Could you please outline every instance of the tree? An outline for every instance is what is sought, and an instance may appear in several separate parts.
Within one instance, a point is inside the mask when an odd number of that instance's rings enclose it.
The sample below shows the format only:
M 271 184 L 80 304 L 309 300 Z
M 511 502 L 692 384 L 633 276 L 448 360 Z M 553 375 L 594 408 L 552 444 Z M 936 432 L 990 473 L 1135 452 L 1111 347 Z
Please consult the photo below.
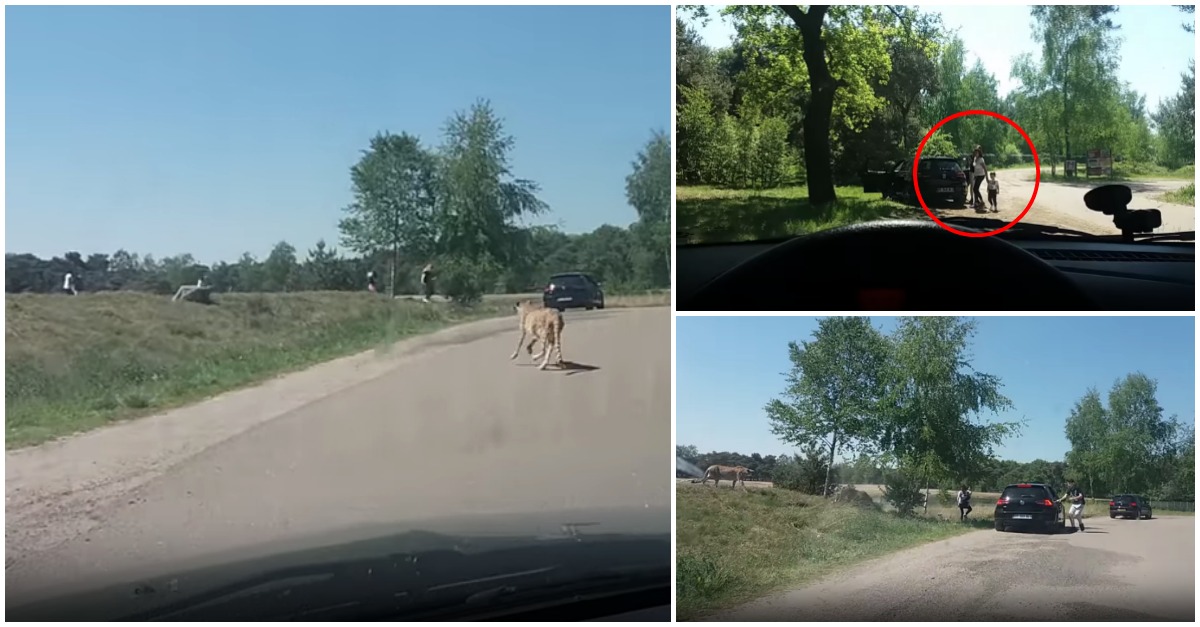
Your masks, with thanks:
M 881 428 L 877 420 L 884 363 L 888 361 L 889 350 L 886 339 L 865 317 L 838 317 L 821 319 L 811 341 L 788 343 L 789 357 L 793 365 L 791 372 L 785 375 L 787 386 L 782 399 L 773 399 L 764 407 L 774 434 L 784 441 L 802 447 L 821 441 L 827 442 L 826 481 L 828 486 L 839 446 L 858 446 L 874 443 Z
M 440 200 L 436 218 L 438 236 L 438 251 L 443 259 L 441 275 L 446 281 L 447 292 L 461 302 L 472 300 L 494 285 L 502 270 L 517 264 L 528 249 L 520 243 L 518 220 L 542 213 L 549 207 L 537 197 L 539 186 L 531 180 L 515 178 L 510 170 L 509 155 L 515 144 L 515 139 L 504 132 L 502 120 L 495 114 L 487 101 L 478 101 L 467 111 L 454 114 L 446 125 L 444 142 L 441 148 Z
M 636 231 L 647 249 L 659 253 L 662 262 L 653 274 L 657 278 L 670 278 L 670 236 L 672 183 L 671 164 L 671 146 L 668 136 L 660 131 L 655 131 L 643 150 L 639 152 L 632 165 L 633 171 L 626 179 L 626 195 L 629 203 L 639 214 Z
M 434 158 L 420 146 L 419 139 L 406 133 L 395 135 L 385 132 L 375 136 L 357 164 L 351 168 L 354 201 L 344 209 L 347 215 L 339 223 L 343 245 L 363 254 L 384 250 L 391 251 L 389 289 L 392 296 L 396 294 L 396 273 L 402 249 L 421 258 L 428 258 L 435 245 L 433 214 L 435 206 L 436 166 Z
M 892 337 L 893 347 L 886 374 L 884 400 L 878 405 L 883 408 L 882 430 L 878 443 L 879 449 L 898 461 L 901 471 L 910 473 L 927 485 L 932 481 L 953 481 L 978 473 L 1004 439 L 1017 432 L 1020 423 L 1008 422 L 986 423 L 975 420 L 984 411 L 996 412 L 1012 407 L 1011 401 L 1000 392 L 1001 382 L 997 376 L 974 370 L 968 352 L 970 339 L 975 333 L 975 323 L 954 317 L 904 317 Z
M 1097 494 L 1112 492 L 1154 492 L 1176 475 L 1175 469 L 1190 435 L 1173 417 L 1165 418 L 1156 398 L 1157 383 L 1142 373 L 1133 373 L 1115 382 L 1108 395 L 1108 407 L 1104 406 L 1097 391 L 1090 388 L 1075 406 L 1064 428 L 1071 447 L 1066 459 L 1071 472 L 1079 477 L 1090 493 Z
M 1117 41 L 1111 36 L 1117 28 L 1110 16 L 1118 10 L 1114 5 L 1037 5 L 1030 9 L 1035 22 L 1034 38 L 1043 45 L 1041 65 L 1058 105 L 1055 120 L 1061 132 L 1063 155 L 1071 157 L 1072 123 L 1078 120 L 1085 120 L 1099 108 L 1094 106 L 1096 92 L 1105 88 L 1107 77 L 1115 74 Z

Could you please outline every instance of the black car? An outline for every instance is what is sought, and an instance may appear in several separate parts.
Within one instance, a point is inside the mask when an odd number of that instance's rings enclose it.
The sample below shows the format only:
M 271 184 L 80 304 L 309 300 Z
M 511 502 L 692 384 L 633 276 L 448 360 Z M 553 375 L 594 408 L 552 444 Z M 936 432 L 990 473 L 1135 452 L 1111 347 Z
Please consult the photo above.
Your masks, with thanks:
M 604 308 L 604 294 L 600 283 L 587 274 L 578 272 L 553 274 L 544 290 L 543 300 L 546 307 L 557 309 L 561 311 L 572 308 L 584 308 L 588 310 Z
M 1123 518 L 1148 519 L 1152 517 L 1152 507 L 1150 501 L 1145 496 L 1129 494 L 1120 494 L 1112 497 L 1109 504 L 1109 512 L 1110 518 L 1115 518 L 1119 516 Z
M 928 157 L 922 156 L 918 168 L 918 177 L 922 197 L 929 206 L 941 200 L 959 208 L 966 205 L 968 190 L 968 182 L 967 177 L 958 160 L 952 157 Z M 902 161 L 889 170 L 867 171 L 863 176 L 863 188 L 865 193 L 881 193 L 883 197 L 916 203 L 912 180 L 912 161 Z
M 996 531 L 1004 531 L 1008 528 L 1037 529 L 1050 533 L 1062 531 L 1065 527 L 1065 517 L 1063 505 L 1058 502 L 1058 496 L 1050 486 L 1038 483 L 1019 483 L 1006 486 L 996 504 L 994 514 L 994 523 Z

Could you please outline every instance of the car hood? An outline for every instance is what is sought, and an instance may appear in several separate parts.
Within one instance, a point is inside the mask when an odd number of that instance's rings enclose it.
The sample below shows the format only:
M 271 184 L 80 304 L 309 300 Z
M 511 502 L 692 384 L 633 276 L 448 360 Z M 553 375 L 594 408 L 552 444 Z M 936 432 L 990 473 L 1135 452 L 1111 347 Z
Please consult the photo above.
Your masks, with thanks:
M 21 600 L 8 598 L 7 621 L 200 620 L 337 620 L 376 615 L 437 618 L 506 598 L 542 590 L 569 595 L 596 590 L 670 586 L 671 544 L 669 508 L 644 508 L 616 510 L 573 510 L 569 512 L 446 518 L 343 532 L 339 541 L 316 537 L 288 547 L 256 547 L 257 557 L 176 569 L 149 576 L 119 578 L 80 592 L 20 605 Z

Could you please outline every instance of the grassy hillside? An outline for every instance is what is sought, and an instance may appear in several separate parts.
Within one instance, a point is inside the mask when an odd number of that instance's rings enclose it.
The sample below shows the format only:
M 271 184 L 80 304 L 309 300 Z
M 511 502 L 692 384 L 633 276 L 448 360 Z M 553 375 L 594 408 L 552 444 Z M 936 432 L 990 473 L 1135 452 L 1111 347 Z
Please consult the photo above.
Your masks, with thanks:
M 509 314 L 515 296 L 489 297 L 474 308 L 401 299 L 393 300 L 364 293 L 308 292 L 285 294 L 227 294 L 214 297 L 218 304 L 172 303 L 169 298 L 144 294 L 106 292 L 71 296 L 20 294 L 6 296 L 6 447 L 19 447 L 191 402 L 337 357 L 392 343 L 404 338 L 472 320 Z M 669 293 L 625 297 L 608 296 L 609 307 L 669 304 Z
M 933 518 L 901 518 L 885 512 L 831 503 L 824 499 L 781 489 L 733 490 L 680 483 L 676 492 L 677 542 L 677 617 L 681 620 L 695 619 L 707 611 L 730 607 L 773 592 L 810 582 L 839 568 L 919 544 L 989 527 L 990 520 L 964 524 Z

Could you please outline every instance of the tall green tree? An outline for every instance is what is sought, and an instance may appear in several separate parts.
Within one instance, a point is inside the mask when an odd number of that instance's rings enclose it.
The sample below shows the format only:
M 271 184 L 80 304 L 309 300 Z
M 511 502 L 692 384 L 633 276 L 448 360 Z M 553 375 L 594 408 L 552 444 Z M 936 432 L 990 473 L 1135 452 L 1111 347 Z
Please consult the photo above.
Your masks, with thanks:
M 785 374 L 786 388 L 781 398 L 771 400 L 765 408 L 773 433 L 785 442 L 802 448 L 817 442 L 827 443 L 826 468 L 827 486 L 839 447 L 873 447 L 881 431 L 879 416 L 884 369 L 891 353 L 885 336 L 871 325 L 869 318 L 859 317 L 821 318 L 811 340 L 787 344 L 792 370 Z
M 402 250 L 420 259 L 428 258 L 436 247 L 434 215 L 436 200 L 436 160 L 421 145 L 417 137 L 404 133 L 397 135 L 384 132 L 376 135 L 358 162 L 350 169 L 354 200 L 345 210 L 346 215 L 339 224 L 343 245 L 359 253 L 368 254 L 384 250 L 390 251 L 389 291 L 393 297 L 396 293 L 397 279 L 396 274 Z
M 984 412 L 997 412 L 1010 408 L 1012 403 L 1001 391 L 1001 380 L 995 375 L 975 370 L 969 354 L 970 342 L 976 330 L 975 322 L 954 317 L 902 317 L 892 337 L 893 349 L 888 365 L 885 400 L 879 405 L 884 409 L 879 448 L 897 461 L 902 469 L 927 485 L 933 481 L 952 481 L 977 474 L 1005 438 L 1017 432 L 1020 425 L 1014 422 L 986 422 L 981 419 Z
M 455 113 L 446 124 L 443 144 L 440 150 L 441 165 L 439 206 L 437 212 L 438 250 L 443 266 L 441 274 L 459 301 L 471 300 L 494 285 L 503 269 L 515 265 L 528 250 L 518 236 L 521 219 L 543 213 L 549 207 L 537 197 L 539 186 L 534 181 L 514 177 L 510 167 L 510 155 L 516 140 L 504 131 L 503 123 L 487 101 L 478 101 L 466 111 Z
M 1072 446 L 1066 457 L 1070 470 L 1084 481 L 1083 485 L 1094 494 L 1117 492 L 1152 492 L 1161 487 L 1172 475 L 1178 452 L 1183 451 L 1188 432 L 1172 417 L 1164 417 L 1164 412 L 1157 400 L 1157 383 L 1142 373 L 1133 373 L 1115 382 L 1109 392 L 1107 408 L 1095 389 L 1089 389 L 1076 404 L 1066 422 L 1065 433 Z
M 1095 123 L 1095 114 L 1104 112 L 1103 108 L 1096 106 L 1097 94 L 1113 84 L 1108 78 L 1116 74 L 1118 43 L 1115 34 L 1117 27 L 1111 18 L 1118 8 L 1113 5 L 1036 5 L 1031 8 L 1034 24 L 1033 32 L 1035 40 L 1042 44 L 1041 69 L 1046 77 L 1056 107 L 1054 123 L 1058 126 L 1063 155 L 1072 156 L 1072 124 L 1081 124 L 1090 119 Z
M 626 194 L 628 202 L 637 212 L 638 218 L 635 231 L 642 241 L 647 250 L 658 255 L 652 275 L 659 279 L 670 277 L 670 255 L 671 194 L 672 188 L 671 144 L 665 132 L 656 131 L 632 164 L 633 170 L 626 178 Z

